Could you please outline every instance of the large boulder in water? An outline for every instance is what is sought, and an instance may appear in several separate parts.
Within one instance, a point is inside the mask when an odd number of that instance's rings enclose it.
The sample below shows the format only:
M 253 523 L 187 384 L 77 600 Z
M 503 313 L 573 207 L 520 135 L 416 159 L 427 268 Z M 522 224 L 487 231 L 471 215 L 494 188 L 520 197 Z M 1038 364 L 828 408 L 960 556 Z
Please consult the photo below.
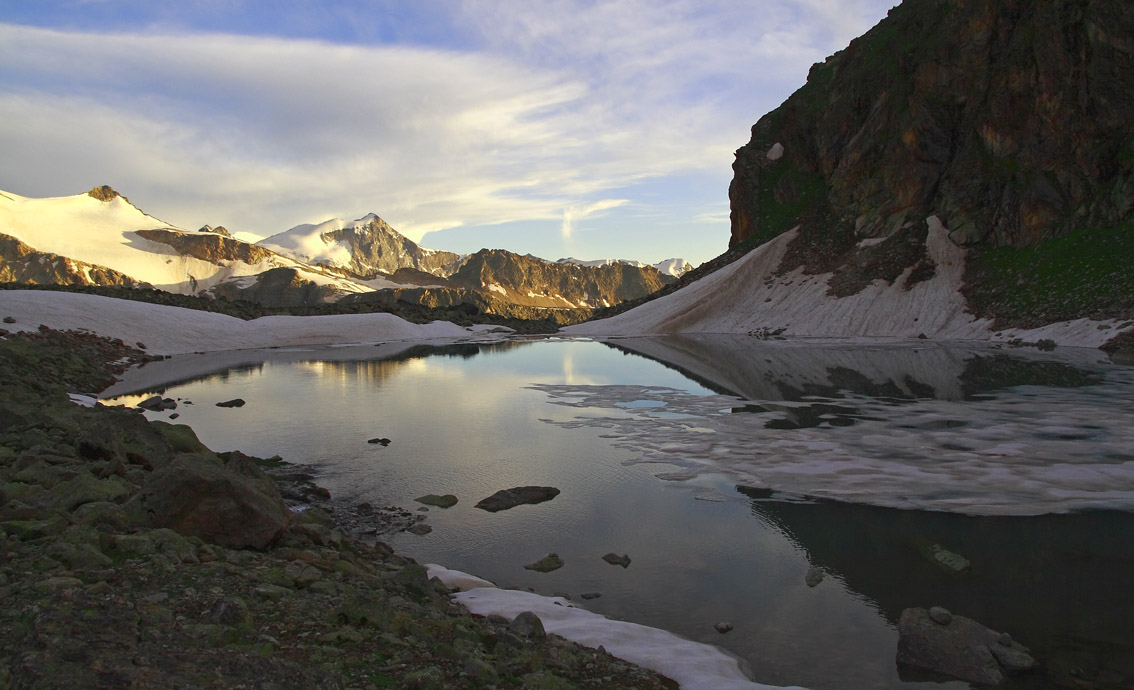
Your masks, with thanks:
M 491 512 L 496 512 L 509 509 L 524 504 L 536 504 L 553 499 L 560 493 L 559 489 L 552 487 L 530 486 L 522 486 L 498 491 L 491 496 L 479 501 L 475 507 Z
M 982 685 L 998 685 L 1003 682 L 1005 673 L 1017 673 L 1032 669 L 1036 663 L 1025 647 L 1012 640 L 1009 635 L 996 632 L 973 620 L 952 614 L 941 608 L 935 607 L 930 609 L 912 608 L 903 610 L 898 625 L 899 636 L 897 656 L 897 664 L 939 673 Z
M 216 455 L 181 453 L 167 465 L 150 474 L 138 495 L 131 500 L 130 508 L 136 522 L 152 527 L 168 527 L 188 536 L 196 536 L 208 542 L 235 548 L 264 548 L 277 538 L 290 523 L 290 513 L 280 496 L 275 483 L 247 457 L 233 453 L 224 463 Z

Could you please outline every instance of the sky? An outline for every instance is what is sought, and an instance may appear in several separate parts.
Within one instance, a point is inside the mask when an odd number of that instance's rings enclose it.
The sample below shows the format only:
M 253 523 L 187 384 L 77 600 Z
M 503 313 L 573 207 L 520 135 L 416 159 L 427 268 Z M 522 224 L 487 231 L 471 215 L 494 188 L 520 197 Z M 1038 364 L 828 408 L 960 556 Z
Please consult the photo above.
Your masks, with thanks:
M 160 0 L 0 0 L 0 189 L 27 197 L 68 196 L 108 183 L 149 214 L 185 230 L 221 224 L 245 239 L 263 238 L 300 224 L 376 213 L 402 233 L 427 247 L 464 253 L 495 247 L 547 258 L 626 258 L 652 263 L 676 256 L 698 264 L 726 250 L 729 234 L 727 191 L 734 151 L 749 140 L 751 126 L 805 82 L 808 69 L 877 23 L 897 0 Z

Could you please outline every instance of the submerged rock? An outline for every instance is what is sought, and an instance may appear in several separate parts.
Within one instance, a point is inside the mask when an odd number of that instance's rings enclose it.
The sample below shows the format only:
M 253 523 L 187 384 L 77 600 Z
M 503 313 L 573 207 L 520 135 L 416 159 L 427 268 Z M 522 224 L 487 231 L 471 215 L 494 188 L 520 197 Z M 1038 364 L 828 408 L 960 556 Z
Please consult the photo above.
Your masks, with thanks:
M 239 398 L 221 402 L 216 403 L 216 407 L 224 407 L 228 408 L 237 407 L 241 407 L 247 403 L 242 399 Z
M 475 507 L 491 512 L 496 512 L 509 509 L 524 504 L 538 504 L 552 499 L 561 493 L 559 489 L 552 487 L 530 486 L 522 486 L 498 491 L 491 496 L 479 501 Z
M 458 500 L 456 496 L 451 494 L 440 495 L 430 494 L 414 499 L 418 502 L 430 506 L 445 508 L 449 508 L 456 504 Z
M 630 557 L 626 553 L 620 556 L 612 552 L 602 556 L 603 560 L 612 565 L 618 565 L 625 569 L 630 565 L 631 561 Z
M 912 608 L 903 611 L 898 624 L 899 637 L 897 655 L 897 664 L 939 673 L 974 683 L 986 685 L 998 685 L 1003 682 L 1005 673 L 1017 673 L 1033 669 L 1036 661 L 1029 655 L 1029 650 L 1013 640 L 1009 635 L 998 633 L 970 619 L 955 615 L 940 607 L 928 609 Z
M 564 561 L 555 553 L 551 553 L 543 558 L 531 564 L 525 565 L 523 568 L 543 573 L 554 571 L 564 566 Z

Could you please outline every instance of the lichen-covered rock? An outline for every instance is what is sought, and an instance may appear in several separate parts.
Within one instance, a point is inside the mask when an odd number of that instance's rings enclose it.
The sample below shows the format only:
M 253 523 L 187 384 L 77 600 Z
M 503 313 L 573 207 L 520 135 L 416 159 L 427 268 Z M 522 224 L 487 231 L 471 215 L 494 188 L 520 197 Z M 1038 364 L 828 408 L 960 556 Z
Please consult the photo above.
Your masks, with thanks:
M 290 514 L 272 481 L 250 462 L 235 460 L 225 465 L 215 456 L 199 454 L 179 454 L 172 462 L 150 474 L 138 495 L 130 501 L 129 507 L 137 520 L 148 526 L 171 528 L 183 534 L 199 537 L 205 541 L 236 548 L 264 548 L 280 535 L 290 522 Z

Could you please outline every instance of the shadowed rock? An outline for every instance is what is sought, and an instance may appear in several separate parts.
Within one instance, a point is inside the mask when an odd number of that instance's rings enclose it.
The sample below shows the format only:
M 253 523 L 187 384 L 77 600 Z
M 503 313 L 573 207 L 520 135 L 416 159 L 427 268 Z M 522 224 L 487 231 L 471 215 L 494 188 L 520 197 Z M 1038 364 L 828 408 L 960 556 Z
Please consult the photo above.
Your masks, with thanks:
M 1005 673 L 1018 673 L 1032 669 L 1036 664 L 1026 648 L 1012 640 L 1009 635 L 998 633 L 968 618 L 954 615 L 938 606 L 931 609 L 914 608 L 903 610 L 898 624 L 899 636 L 897 656 L 897 664 L 927 670 L 984 685 L 998 685 L 1003 682 Z
M 228 547 L 262 549 L 276 539 L 290 523 L 290 513 L 283 502 L 273 481 L 250 461 L 240 456 L 232 457 L 224 464 L 215 456 L 183 453 L 148 477 L 140 492 L 129 504 L 135 520 L 147 526 L 172 528 L 178 532 Z

